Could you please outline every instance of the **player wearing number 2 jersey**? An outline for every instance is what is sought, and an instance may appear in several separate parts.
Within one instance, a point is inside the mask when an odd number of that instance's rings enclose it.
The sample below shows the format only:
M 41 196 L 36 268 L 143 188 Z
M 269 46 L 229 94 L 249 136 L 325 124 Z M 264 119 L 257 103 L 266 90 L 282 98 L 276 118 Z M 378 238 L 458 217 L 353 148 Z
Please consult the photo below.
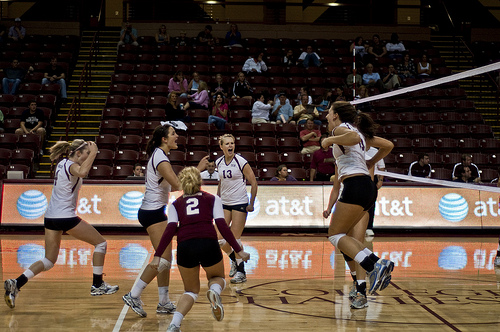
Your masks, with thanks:
M 58 258 L 63 232 L 95 246 L 92 262 L 93 268 L 93 283 L 90 294 L 96 296 L 115 293 L 119 286 L 112 286 L 103 281 L 103 267 L 107 246 L 107 242 L 95 228 L 75 214 L 79 190 L 82 184 L 82 178 L 87 177 L 98 150 L 94 142 L 87 142 L 81 139 L 76 139 L 71 143 L 64 141 L 60 141 L 50 148 L 52 161 L 57 160 L 63 153 L 69 156 L 59 162 L 56 169 L 51 199 L 44 218 L 45 236 L 45 257 L 34 263 L 22 274 L 16 279 L 9 279 L 4 282 L 5 294 L 5 301 L 9 307 L 14 308 L 16 298 L 20 289 L 32 278 L 43 271 L 53 268 Z
M 369 115 L 358 111 L 348 102 L 335 102 L 329 111 L 327 119 L 333 135 L 323 140 L 321 145 L 325 148 L 333 144 L 333 151 L 336 162 L 336 176 L 343 185 L 343 189 L 331 218 L 328 234 L 329 241 L 343 253 L 347 259 L 353 259 L 366 271 L 370 282 L 369 292 L 372 293 L 379 289 L 384 290 L 389 284 L 394 263 L 376 256 L 357 239 L 346 234 L 363 219 L 367 217 L 367 210 L 375 203 L 376 195 L 376 188 L 370 176 L 368 169 L 373 167 L 375 163 L 387 155 L 393 149 L 393 144 L 389 141 L 374 135 L 377 127 Z M 365 161 L 365 153 L 370 146 L 378 147 L 379 151 L 369 160 Z M 356 308 L 367 307 L 366 295 L 358 292 L 359 298 Z M 358 279 L 359 284 L 365 281 Z
M 251 167 L 245 159 L 239 155 L 235 155 L 235 139 L 233 135 L 225 134 L 219 138 L 220 147 L 225 155 L 217 159 L 216 163 L 218 170 L 220 179 L 217 193 L 221 198 L 224 210 L 224 217 L 234 236 L 241 246 L 240 238 L 246 223 L 247 213 L 254 211 L 254 203 L 257 193 L 258 188 L 256 179 Z M 231 260 L 231 268 L 229 276 L 234 277 L 230 283 L 241 283 L 246 281 L 246 273 L 244 267 L 244 263 L 241 258 L 237 256 L 225 240 L 221 239 L 219 243 L 221 247 L 229 256 Z M 246 186 L 247 180 L 251 187 L 251 192 L 250 201 L 248 200 Z

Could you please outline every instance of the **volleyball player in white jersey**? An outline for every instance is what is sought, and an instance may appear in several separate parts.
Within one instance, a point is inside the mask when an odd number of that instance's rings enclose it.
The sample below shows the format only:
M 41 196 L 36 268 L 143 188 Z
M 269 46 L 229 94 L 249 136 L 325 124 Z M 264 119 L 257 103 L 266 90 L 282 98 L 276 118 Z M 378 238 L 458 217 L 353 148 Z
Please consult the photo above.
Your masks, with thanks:
M 170 150 L 177 149 L 177 142 L 178 136 L 174 128 L 168 124 L 157 126 L 145 149 L 150 157 L 146 169 L 146 189 L 141 207 L 138 213 L 138 219 L 147 232 L 154 248 L 156 250 L 168 223 L 167 217 L 165 213 L 165 207 L 168 203 L 170 191 L 180 190 L 180 184 L 167 156 Z M 172 257 L 171 243 L 161 257 L 159 269 L 146 268 L 139 279 L 134 285 L 130 292 L 123 296 L 124 302 L 131 307 L 133 311 L 142 317 L 146 317 L 147 313 L 142 308 L 141 294 L 148 284 L 156 277 L 158 285 L 159 301 L 157 308 L 157 313 L 171 313 L 175 311 L 176 307 L 170 300 L 168 291 L 169 289 L 170 269 Z M 199 168 L 205 169 L 208 155 L 200 161 Z
M 344 254 L 343 253 L 344 258 L 348 264 L 353 281 L 353 285 L 349 293 L 349 298 L 351 302 L 351 307 L 357 309 L 361 309 L 368 306 L 366 294 L 366 271 L 350 257 Z M 346 234 L 362 242 L 364 241 L 366 230 L 369 223 L 370 215 L 368 213 L 363 215 L 357 224 L 349 230 L 350 231 Z M 326 209 L 323 213 L 324 218 L 328 218 L 334 205 L 336 202 L 342 190 L 342 187 L 335 174 L 332 179 L 334 184 L 331 191 L 328 205 Z M 372 147 L 365 153 L 365 159 L 368 160 L 374 156 L 378 150 Z M 382 159 L 376 163 L 376 167 L 381 168 L 385 168 L 385 165 Z M 375 175 L 375 167 L 369 169 L 370 175 L 373 181 Z M 390 143 L 388 140 L 386 143 Z
M 107 246 L 107 242 L 95 228 L 76 215 L 76 210 L 79 190 L 82 184 L 82 178 L 86 177 L 96 156 L 98 149 L 94 142 L 87 142 L 81 139 L 76 139 L 71 143 L 64 141 L 57 142 L 50 150 L 50 160 L 57 160 L 61 154 L 68 154 L 67 158 L 62 159 L 57 165 L 54 180 L 54 184 L 50 201 L 44 217 L 45 237 L 45 257 L 34 263 L 21 275 L 16 279 L 9 279 L 4 282 L 5 294 L 5 301 L 9 307 L 14 308 L 16 298 L 20 289 L 32 278 L 43 271 L 47 271 L 53 267 L 58 258 L 61 240 L 63 232 L 83 241 L 93 245 L 95 249 L 93 255 L 93 282 L 90 293 L 93 296 L 112 294 L 118 290 L 119 286 L 112 286 L 103 281 L 103 268 Z
M 329 111 L 327 118 L 332 135 L 321 142 L 324 148 L 333 144 L 333 150 L 336 161 L 336 176 L 343 185 L 343 189 L 337 202 L 336 207 L 332 215 L 328 233 L 328 239 L 334 246 L 347 256 L 354 259 L 365 270 L 370 281 L 369 293 L 384 289 L 389 285 L 394 263 L 388 260 L 377 257 L 357 239 L 346 234 L 362 220 L 368 214 L 368 210 L 376 201 L 376 187 L 370 176 L 369 169 L 374 167 L 375 163 L 387 155 L 392 150 L 393 146 L 391 142 L 374 135 L 377 127 L 369 115 L 358 111 L 348 102 L 335 102 Z M 371 146 L 379 148 L 378 152 L 369 160 L 365 161 L 365 152 Z
M 220 137 L 219 141 L 220 147 L 224 155 L 217 159 L 216 164 L 220 179 L 217 193 L 221 198 L 223 206 L 225 219 L 231 230 L 234 236 L 241 246 L 241 236 L 245 226 L 247 213 L 254 211 L 254 203 L 257 193 L 258 187 L 256 179 L 251 167 L 245 159 L 239 155 L 235 154 L 235 139 L 233 135 L 229 134 L 225 134 Z M 233 283 L 241 283 L 246 281 L 246 274 L 243 260 L 236 254 L 225 240 L 221 239 L 219 242 L 222 248 L 229 256 L 231 260 L 231 268 L 229 276 L 234 278 L 230 280 Z M 246 187 L 247 180 L 251 187 L 251 196 L 249 201 L 247 194 Z

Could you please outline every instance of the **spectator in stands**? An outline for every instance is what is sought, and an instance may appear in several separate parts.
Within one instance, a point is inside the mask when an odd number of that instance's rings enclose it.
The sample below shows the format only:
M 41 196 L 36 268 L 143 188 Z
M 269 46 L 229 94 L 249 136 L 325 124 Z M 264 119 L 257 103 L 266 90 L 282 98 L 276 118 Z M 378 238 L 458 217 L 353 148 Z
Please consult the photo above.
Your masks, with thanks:
M 166 107 L 166 120 L 169 121 L 176 121 L 176 120 L 185 122 L 189 122 L 189 117 L 187 117 L 182 104 L 178 105 L 177 104 L 177 100 L 178 96 L 177 92 L 170 92 L 168 95 Z
M 355 51 L 355 55 L 356 63 L 360 65 L 363 65 L 365 61 L 365 58 L 368 53 L 369 45 L 365 42 L 361 36 L 355 38 L 354 42 L 351 44 L 350 49 L 350 54 L 352 54 L 354 49 Z
M 300 131 L 299 136 L 303 144 L 303 148 L 300 153 L 304 154 L 313 153 L 321 148 L 319 143 L 321 135 L 320 130 L 315 128 L 315 124 L 313 120 L 309 119 L 306 122 L 306 126 L 304 130 Z
M 321 125 L 321 121 L 317 119 L 319 117 L 319 113 L 317 109 L 312 105 L 306 104 L 310 96 L 305 95 L 305 94 L 301 96 L 302 100 L 301 99 L 302 103 L 298 105 L 294 108 L 294 120 L 298 123 L 296 124 L 301 124 L 305 123 L 309 120 L 313 121 L 313 123 L 317 125 Z
M 19 66 L 19 59 L 14 59 L 11 64 L 11 67 L 3 69 L 5 77 L 2 80 L 3 93 L 12 95 L 16 94 L 17 90 L 19 86 L 26 76 L 28 71 L 33 71 L 33 67 L 32 69 L 31 65 L 27 72 L 27 70 Z M 9 90 L 9 84 L 13 84 L 12 85 Z
M 156 46 L 161 46 L 170 44 L 170 37 L 167 32 L 166 27 L 166 26 L 162 24 L 159 29 L 157 33 L 155 35 Z
M 287 102 L 287 98 L 285 93 L 280 93 L 278 100 L 274 105 L 271 114 L 271 121 L 276 121 L 276 123 L 290 123 L 295 124 L 295 121 L 293 120 L 294 112 L 292 106 Z
M 215 77 L 215 82 L 210 85 L 210 92 L 212 97 L 215 98 L 218 93 L 222 94 L 223 96 L 227 98 L 228 96 L 229 91 L 229 87 L 227 83 L 225 83 L 223 79 L 222 74 L 218 73 Z
M 264 61 L 263 62 L 264 53 L 262 52 L 258 52 L 255 57 L 252 57 L 246 60 L 243 66 L 242 71 L 248 73 L 246 74 L 253 73 L 261 73 L 265 71 L 268 69 Z
M 430 63 L 428 62 L 426 54 L 423 54 L 417 66 L 417 71 L 419 79 L 420 78 L 425 78 L 430 76 L 432 71 L 432 68 Z
M 347 101 L 345 95 L 344 96 L 344 91 L 343 87 L 339 86 L 340 87 L 336 87 L 336 96 L 335 101 Z
M 196 93 L 198 91 L 199 85 L 199 84 L 204 81 L 200 80 L 200 76 L 198 72 L 193 72 L 191 81 L 189 82 L 188 87 L 188 92 L 192 94 Z
M 203 109 L 208 110 L 208 106 L 210 98 L 209 99 L 208 91 L 208 87 L 206 82 L 201 81 L 198 88 L 197 92 L 193 94 L 188 96 L 188 98 L 192 99 L 191 101 L 187 102 L 184 106 L 184 110 L 186 110 L 190 108 L 197 109 Z
M 225 38 L 227 46 L 234 47 L 242 47 L 242 38 L 237 25 L 233 23 L 232 25 L 231 23 L 230 31 L 227 32 Z
M 143 169 L 141 164 L 139 163 L 137 163 L 134 165 L 133 172 L 132 176 L 135 177 L 144 177 Z
M 217 38 L 214 38 L 212 34 L 212 26 L 210 25 L 206 25 L 203 31 L 200 32 L 197 37 L 197 41 L 199 45 L 213 46 L 214 45 L 218 43 L 218 42 Z
M 169 81 L 168 88 L 170 93 L 171 92 L 176 92 L 181 95 L 179 96 L 182 97 L 187 97 L 188 95 L 188 83 L 186 79 L 185 79 L 182 71 L 177 71 Z
M 383 84 L 385 89 L 388 90 L 398 89 L 401 85 L 401 79 L 397 74 L 394 65 L 390 64 L 388 67 L 388 72 L 382 79 Z
M 237 81 L 234 83 L 233 88 L 233 95 L 238 98 L 247 98 L 251 99 L 252 98 L 253 90 L 248 81 L 246 80 L 245 75 L 243 72 L 239 72 L 238 75 Z
M 380 76 L 379 73 L 373 72 L 373 65 L 370 63 L 368 63 L 365 68 L 366 71 L 362 78 L 363 85 L 365 85 L 368 87 L 375 87 L 381 92 L 385 91 L 384 90 L 384 86 Z
M 42 144 L 43 144 L 46 132 L 44 125 L 45 118 L 44 113 L 39 107 L 38 109 L 36 101 L 31 101 L 28 108 L 22 113 L 21 118 L 20 124 L 20 128 L 16 129 L 15 133 L 19 135 L 26 134 L 36 134 L 40 136 Z M 40 154 L 43 155 L 43 150 L 40 150 Z
M 410 164 L 408 175 L 411 176 L 430 178 L 431 176 L 432 169 L 430 163 L 429 155 L 426 153 L 422 153 L 424 154 L 419 154 L 418 159 L 418 161 L 415 161 Z
M 26 29 L 22 26 L 20 18 L 15 18 L 14 23 L 14 25 L 10 27 L 8 34 L 8 38 L 13 41 L 22 41 L 24 38 L 26 33 Z
M 50 61 L 50 65 L 44 72 L 44 77 L 42 80 L 42 84 L 56 84 L 60 85 L 61 89 L 60 91 L 62 100 L 67 100 L 67 92 L 65 77 L 65 72 L 63 67 L 59 66 L 56 57 L 52 57 Z
M 138 39 L 138 34 L 137 29 L 133 28 L 131 23 L 127 21 L 127 22 L 124 23 L 124 28 L 121 30 L 120 35 L 120 39 L 118 43 L 118 50 L 121 45 L 129 44 L 134 46 L 138 46 L 137 37 Z
M 314 67 L 318 67 L 321 65 L 320 60 L 320 56 L 315 52 L 313 52 L 313 47 L 310 45 L 308 45 L 305 52 L 302 52 L 297 61 L 299 65 L 300 64 L 307 68 L 310 66 Z
M 179 46 L 188 46 L 190 45 L 190 41 L 187 37 L 186 31 L 181 31 L 180 34 L 180 36 L 176 38 L 176 45 Z
M 401 79 L 410 78 L 414 78 L 416 74 L 416 70 L 413 61 L 410 60 L 410 56 L 409 53 L 405 53 L 403 59 L 403 61 L 397 65 L 397 72 Z
M 385 46 L 382 43 L 378 34 L 374 34 L 372 38 L 372 42 L 368 49 L 368 53 L 369 55 L 370 61 L 374 61 L 376 59 L 383 57 L 387 54 L 387 50 Z
M 199 174 L 201 175 L 201 179 L 206 180 L 214 180 L 218 181 L 219 179 L 219 175 L 216 169 L 215 161 L 212 159 L 208 159 L 207 164 L 207 169 Z
M 283 59 L 283 64 L 288 67 L 293 66 L 297 64 L 297 60 L 293 53 L 293 50 L 289 49 Z
M 354 99 L 356 100 L 365 98 L 369 97 L 369 94 L 368 89 L 365 85 L 361 85 L 358 90 L 356 95 Z M 364 112 L 369 112 L 371 109 L 371 104 L 368 102 L 364 103 L 356 104 L 356 108 L 361 111 Z
M 0 133 L 3 133 L 4 131 L 4 127 L 3 129 L 4 125 L 3 127 L 4 115 L 3 113 L 0 109 Z
M 406 50 L 403 43 L 399 40 L 399 37 L 397 33 L 392 33 L 391 36 L 390 43 L 389 41 L 386 45 L 386 49 L 390 58 L 401 58 Z
M 261 123 L 268 123 L 269 121 L 270 110 L 272 109 L 273 101 L 271 100 L 266 101 L 266 97 L 264 93 L 260 93 L 255 96 L 256 100 L 252 108 L 252 124 Z
M 276 168 L 275 175 L 274 177 L 269 180 L 271 181 L 297 181 L 297 179 L 292 176 L 288 174 L 288 169 L 286 165 L 282 164 L 283 165 L 280 165 Z
M 362 77 L 360 74 L 356 74 L 355 77 L 352 73 L 348 75 L 346 79 L 346 83 L 349 88 L 353 88 L 352 87 L 354 83 L 354 77 L 355 79 L 355 88 L 359 88 L 362 84 Z
M 452 181 L 456 182 L 469 183 L 474 183 L 476 182 L 474 178 L 475 177 L 471 175 L 471 167 L 469 166 L 464 165 L 460 165 L 456 167 L 455 172 L 459 176 Z
M 329 108 L 333 98 L 333 93 L 331 89 L 326 89 L 323 91 L 323 95 L 319 99 L 316 106 L 316 109 L 320 112 L 328 111 Z
M 473 163 L 472 162 L 472 156 L 469 154 L 462 154 L 461 158 L 461 162 L 454 165 L 454 166 L 452 174 L 452 180 L 454 180 L 461 176 L 461 172 L 458 172 L 458 167 L 461 166 L 468 166 L 470 169 L 472 178 L 473 177 L 473 182 L 480 182 L 480 175 L 478 167 Z
M 328 137 L 326 134 L 321 135 L 319 140 L 319 144 L 321 148 L 315 151 L 312 156 L 310 167 L 310 181 L 330 181 L 331 176 L 335 174 L 335 159 L 333 155 L 333 150 L 330 148 L 323 148 L 321 144 L 324 139 Z
M 226 102 L 222 93 L 218 93 L 214 96 L 216 97 L 215 102 L 212 108 L 211 115 L 209 115 L 208 122 L 209 124 L 214 123 L 218 130 L 223 130 L 225 127 L 225 125 L 228 120 L 228 106 Z
M 312 97 L 310 96 L 308 87 L 306 86 L 304 86 L 300 88 L 299 92 L 297 97 L 299 105 L 300 104 L 302 104 L 302 97 L 303 95 L 307 95 L 308 97 L 307 104 L 309 104 L 309 105 L 313 103 Z

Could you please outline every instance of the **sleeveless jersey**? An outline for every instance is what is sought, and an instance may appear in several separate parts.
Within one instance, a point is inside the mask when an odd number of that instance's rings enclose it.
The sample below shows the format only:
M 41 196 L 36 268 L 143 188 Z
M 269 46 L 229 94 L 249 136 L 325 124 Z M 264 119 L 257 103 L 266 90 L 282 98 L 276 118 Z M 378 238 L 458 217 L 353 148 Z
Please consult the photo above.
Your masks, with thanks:
M 216 162 L 220 179 L 220 196 L 224 205 L 235 205 L 246 204 L 249 202 L 246 189 L 246 180 L 243 174 L 243 168 L 248 163 L 244 158 L 239 155 L 235 154 L 233 158 L 229 164 L 226 164 L 225 157 L 223 156 L 217 159 Z
M 180 242 L 195 238 L 208 238 L 217 239 L 217 235 L 213 223 L 213 219 L 224 219 L 224 214 L 221 202 L 219 197 L 202 191 L 192 195 L 184 195 L 180 197 L 170 206 L 168 212 L 169 222 L 178 222 L 177 237 L 177 241 Z
M 169 199 L 169 194 L 171 190 L 171 186 L 161 175 L 158 170 L 158 166 L 163 162 L 170 162 L 165 152 L 161 148 L 156 148 L 149 159 L 146 170 L 145 181 L 146 188 L 141 207 L 142 210 L 155 210 L 159 209 L 167 204 Z
M 74 162 L 67 159 L 63 159 L 57 164 L 54 180 L 54 184 L 49 204 L 45 216 L 47 218 L 72 218 L 76 217 L 76 212 L 78 193 L 82 184 L 82 178 L 75 176 L 70 173 L 70 167 Z
M 365 160 L 365 154 L 366 144 L 364 135 L 360 132 L 352 125 L 348 123 L 342 123 L 337 127 L 343 127 L 355 131 L 361 137 L 361 142 L 352 146 L 345 146 L 334 144 L 333 147 L 333 152 L 338 169 L 339 175 L 338 173 L 339 180 L 348 175 L 355 174 L 363 174 L 370 175 Z

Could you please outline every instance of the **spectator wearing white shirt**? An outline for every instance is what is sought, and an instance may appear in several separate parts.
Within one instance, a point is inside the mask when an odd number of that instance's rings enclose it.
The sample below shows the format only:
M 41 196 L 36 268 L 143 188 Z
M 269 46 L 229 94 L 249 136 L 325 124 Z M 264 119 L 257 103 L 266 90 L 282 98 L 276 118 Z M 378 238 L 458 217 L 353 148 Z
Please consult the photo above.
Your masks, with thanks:
M 390 58 L 401 58 L 406 50 L 403 44 L 399 39 L 399 37 L 397 33 L 392 33 L 390 42 L 386 44 L 386 49 Z
M 255 57 L 249 58 L 244 64 L 242 70 L 243 71 L 247 73 L 262 73 L 263 71 L 267 71 L 267 67 L 263 59 L 264 54 L 261 52 Z
M 268 123 L 269 121 L 270 109 L 271 111 L 273 103 L 270 99 L 266 104 L 265 102 L 265 98 L 264 94 L 260 93 L 258 96 L 257 100 L 254 104 L 252 108 L 252 124 L 261 123 Z
M 217 171 L 216 170 L 215 161 L 212 159 L 210 159 L 208 160 L 207 169 L 200 174 L 202 179 L 205 180 L 210 180 L 219 181 L 219 175 Z
M 306 69 L 307 68 L 311 66 L 318 67 L 320 66 L 320 56 L 315 52 L 313 52 L 313 49 L 311 45 L 307 46 L 306 51 L 301 54 L 298 59 L 298 63 L 303 65 Z

